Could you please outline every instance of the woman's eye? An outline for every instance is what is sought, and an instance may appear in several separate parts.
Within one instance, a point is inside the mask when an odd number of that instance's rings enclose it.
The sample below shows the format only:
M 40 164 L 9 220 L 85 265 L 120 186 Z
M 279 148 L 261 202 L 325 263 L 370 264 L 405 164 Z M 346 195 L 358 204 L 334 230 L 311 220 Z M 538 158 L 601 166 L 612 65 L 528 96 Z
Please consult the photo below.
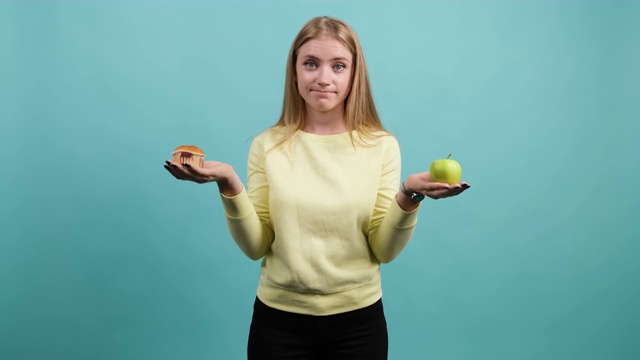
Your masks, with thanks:
M 304 66 L 308 68 L 315 68 L 316 65 L 315 62 L 312 61 L 308 61 L 304 63 Z
M 340 71 L 345 69 L 347 67 L 343 64 L 336 64 L 334 67 L 335 69 Z

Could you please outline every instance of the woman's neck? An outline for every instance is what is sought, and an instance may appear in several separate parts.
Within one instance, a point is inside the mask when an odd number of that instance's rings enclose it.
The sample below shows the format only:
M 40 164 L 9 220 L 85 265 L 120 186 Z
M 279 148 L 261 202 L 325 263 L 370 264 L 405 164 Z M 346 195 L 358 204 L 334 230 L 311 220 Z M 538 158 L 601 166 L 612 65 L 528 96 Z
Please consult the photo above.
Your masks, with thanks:
M 343 109 L 336 109 L 326 112 L 320 112 L 308 109 L 305 120 L 305 125 L 303 131 L 319 135 L 330 135 L 342 133 L 348 131 L 347 123 L 344 117 L 344 113 Z

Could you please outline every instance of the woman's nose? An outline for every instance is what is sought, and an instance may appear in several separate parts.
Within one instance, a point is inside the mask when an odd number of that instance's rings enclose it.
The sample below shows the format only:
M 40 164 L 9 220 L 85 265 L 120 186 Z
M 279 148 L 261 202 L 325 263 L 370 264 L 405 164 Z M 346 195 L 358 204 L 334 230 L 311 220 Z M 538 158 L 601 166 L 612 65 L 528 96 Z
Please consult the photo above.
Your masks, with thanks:
M 318 73 L 317 82 L 320 86 L 325 86 L 330 84 L 330 78 L 331 72 L 330 74 L 330 69 L 324 68 L 320 68 Z

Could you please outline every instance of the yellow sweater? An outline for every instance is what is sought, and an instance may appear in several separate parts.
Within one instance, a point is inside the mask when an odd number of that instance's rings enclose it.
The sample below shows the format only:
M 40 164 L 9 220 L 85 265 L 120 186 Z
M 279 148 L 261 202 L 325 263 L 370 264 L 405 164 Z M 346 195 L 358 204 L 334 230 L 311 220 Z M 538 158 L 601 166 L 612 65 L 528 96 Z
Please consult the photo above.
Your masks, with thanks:
M 382 136 L 370 142 L 369 146 L 358 146 L 354 149 L 348 133 L 333 135 L 318 135 L 298 131 L 291 145 L 285 144 L 269 151 L 281 138 L 283 129 L 269 129 L 254 139 L 248 157 L 246 190 L 233 197 L 221 196 L 230 234 L 248 258 L 256 260 L 262 258 L 261 274 L 257 295 L 266 305 L 285 311 L 315 315 L 327 315 L 358 309 L 369 305 L 381 298 L 380 264 L 393 260 L 408 243 L 413 233 L 417 219 L 417 210 L 405 213 L 394 200 L 400 184 L 401 168 L 400 150 L 396 139 L 391 136 Z

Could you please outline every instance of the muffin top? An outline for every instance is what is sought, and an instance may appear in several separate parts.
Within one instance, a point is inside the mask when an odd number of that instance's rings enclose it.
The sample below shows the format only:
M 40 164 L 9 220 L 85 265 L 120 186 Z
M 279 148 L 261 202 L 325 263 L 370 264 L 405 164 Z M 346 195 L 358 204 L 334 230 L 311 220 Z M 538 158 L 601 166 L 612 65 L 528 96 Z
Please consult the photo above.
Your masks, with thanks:
M 182 146 L 178 146 L 175 150 L 174 153 L 181 152 L 188 152 L 188 153 L 204 155 L 204 153 L 201 149 L 196 146 L 192 145 L 180 145 Z

